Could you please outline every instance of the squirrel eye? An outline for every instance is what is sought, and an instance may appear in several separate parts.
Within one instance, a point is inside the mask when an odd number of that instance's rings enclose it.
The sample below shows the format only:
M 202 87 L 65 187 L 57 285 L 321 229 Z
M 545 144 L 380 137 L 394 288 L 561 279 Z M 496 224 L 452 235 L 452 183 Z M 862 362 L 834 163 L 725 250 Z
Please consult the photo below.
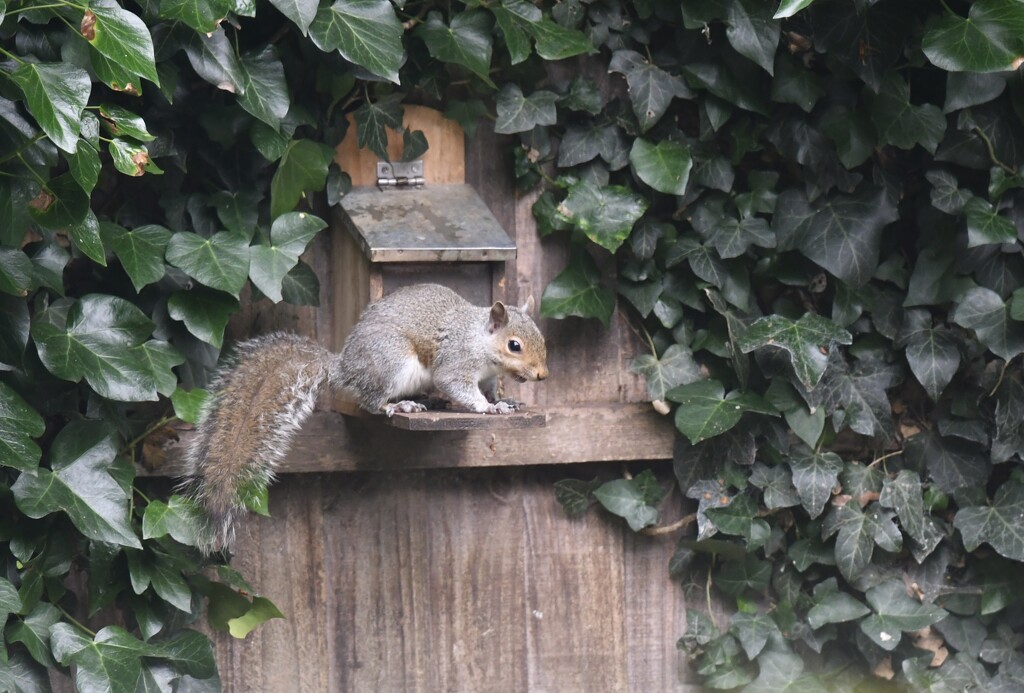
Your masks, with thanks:
M 517 340 L 513 339 L 508 341 L 508 349 L 512 352 L 516 353 L 521 352 L 522 348 L 520 342 Z

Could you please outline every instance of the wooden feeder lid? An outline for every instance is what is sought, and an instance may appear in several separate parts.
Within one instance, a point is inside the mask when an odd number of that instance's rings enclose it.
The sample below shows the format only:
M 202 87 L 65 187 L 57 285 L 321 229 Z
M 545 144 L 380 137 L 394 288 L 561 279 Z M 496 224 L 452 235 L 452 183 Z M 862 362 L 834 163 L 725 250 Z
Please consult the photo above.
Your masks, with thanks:
M 362 186 L 354 188 L 341 199 L 343 221 L 371 262 L 441 262 L 504 261 L 516 258 L 516 246 L 475 190 L 468 184 L 436 184 L 396 186 L 385 179 L 377 186 Z M 381 162 L 384 167 L 400 166 Z

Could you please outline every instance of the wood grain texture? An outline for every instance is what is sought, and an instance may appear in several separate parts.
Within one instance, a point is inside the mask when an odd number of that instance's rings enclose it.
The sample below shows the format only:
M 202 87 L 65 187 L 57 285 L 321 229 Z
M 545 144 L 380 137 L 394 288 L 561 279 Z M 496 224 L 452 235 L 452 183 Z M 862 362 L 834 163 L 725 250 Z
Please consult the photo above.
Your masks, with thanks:
M 307 475 L 286 477 L 271 493 L 271 518 L 249 517 L 240 526 L 235 561 L 261 594 L 273 600 L 288 617 L 267 623 L 243 642 L 217 634 L 216 649 L 225 691 L 407 691 L 411 692 L 464 691 L 491 693 L 586 691 L 697 691 L 673 645 L 685 627 L 683 592 L 666 574 L 673 541 L 638 536 L 596 511 L 576 520 L 567 518 L 554 500 L 551 484 L 562 475 L 558 470 L 501 469 L 489 470 Z M 591 465 L 584 474 L 615 474 L 607 466 Z
M 318 411 L 306 423 L 281 467 L 282 472 L 307 472 L 542 465 L 606 461 L 672 459 L 675 430 L 670 419 L 654 412 L 648 403 L 597 406 L 557 407 L 542 410 L 547 417 L 546 426 L 537 428 L 448 431 L 407 431 L 393 428 L 376 417 L 350 416 Z M 191 431 L 181 431 L 178 441 L 165 450 L 163 467 L 145 464 L 151 475 L 173 476 L 179 472 L 181 451 L 191 435 Z

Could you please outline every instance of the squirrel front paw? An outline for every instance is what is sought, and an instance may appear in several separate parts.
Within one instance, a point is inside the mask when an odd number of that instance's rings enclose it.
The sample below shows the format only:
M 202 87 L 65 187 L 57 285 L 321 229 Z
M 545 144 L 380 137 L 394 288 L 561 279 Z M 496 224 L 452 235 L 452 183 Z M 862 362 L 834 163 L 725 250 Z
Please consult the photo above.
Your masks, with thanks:
M 522 405 L 514 400 L 504 399 L 489 405 L 485 412 L 488 414 L 511 414 L 519 410 Z
M 384 414 L 390 419 L 396 412 L 405 413 L 413 413 L 427 411 L 427 408 L 424 404 L 408 400 L 404 400 L 399 402 L 389 403 L 384 407 Z

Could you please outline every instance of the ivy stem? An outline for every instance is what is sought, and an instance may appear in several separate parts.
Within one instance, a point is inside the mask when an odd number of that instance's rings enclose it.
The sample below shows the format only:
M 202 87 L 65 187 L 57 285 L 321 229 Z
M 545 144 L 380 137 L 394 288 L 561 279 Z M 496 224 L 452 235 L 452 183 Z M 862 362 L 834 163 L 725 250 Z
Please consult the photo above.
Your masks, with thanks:
M 55 3 L 53 4 L 28 6 L 12 10 L 5 13 L 9 16 L 28 11 L 54 9 L 59 9 L 68 6 L 68 3 Z
M 712 554 L 707 573 L 707 577 L 705 587 L 705 595 L 709 618 L 717 630 L 719 626 L 716 619 L 714 613 L 711 595 L 711 589 L 713 584 L 712 573 L 716 560 L 715 554 Z
M 993 397 L 1000 388 L 1005 377 L 1006 372 L 1009 366 L 1013 359 L 1012 358 L 1005 361 L 996 384 L 990 392 L 988 396 Z
M 3 55 L 15 61 L 20 65 L 26 64 L 25 62 L 17 56 L 0 47 L 0 55 Z
M 144 432 L 124 445 L 119 454 L 125 454 L 134 449 L 136 445 L 157 430 L 177 418 L 173 416 L 164 416 L 145 430 Z
M 16 153 L 17 159 L 25 166 L 35 179 L 36 181 L 42 188 L 46 189 L 48 181 L 44 180 L 24 159 L 21 151 Z
M 980 127 L 975 127 L 972 131 L 984 142 L 991 160 L 996 165 L 1006 172 L 1012 175 L 1016 175 L 1017 171 L 1013 168 L 1004 163 L 997 158 L 993 145 L 990 139 Z
M 640 533 L 646 536 L 661 536 L 673 533 L 685 528 L 697 520 L 697 515 L 694 513 L 685 516 L 674 522 L 668 525 L 649 527 L 643 528 Z
M 90 629 L 69 614 L 68 611 L 58 604 L 55 604 L 63 615 L 65 619 L 81 630 L 89 635 L 94 639 L 96 635 L 96 632 Z
M 872 468 L 881 462 L 887 459 L 903 454 L 903 450 L 899 449 L 888 453 L 874 459 L 866 468 Z
M 45 137 L 45 134 L 40 134 L 35 137 L 24 142 L 22 146 L 7 155 L 0 158 L 0 166 L 13 158 L 18 157 L 26 150 L 37 142 Z

